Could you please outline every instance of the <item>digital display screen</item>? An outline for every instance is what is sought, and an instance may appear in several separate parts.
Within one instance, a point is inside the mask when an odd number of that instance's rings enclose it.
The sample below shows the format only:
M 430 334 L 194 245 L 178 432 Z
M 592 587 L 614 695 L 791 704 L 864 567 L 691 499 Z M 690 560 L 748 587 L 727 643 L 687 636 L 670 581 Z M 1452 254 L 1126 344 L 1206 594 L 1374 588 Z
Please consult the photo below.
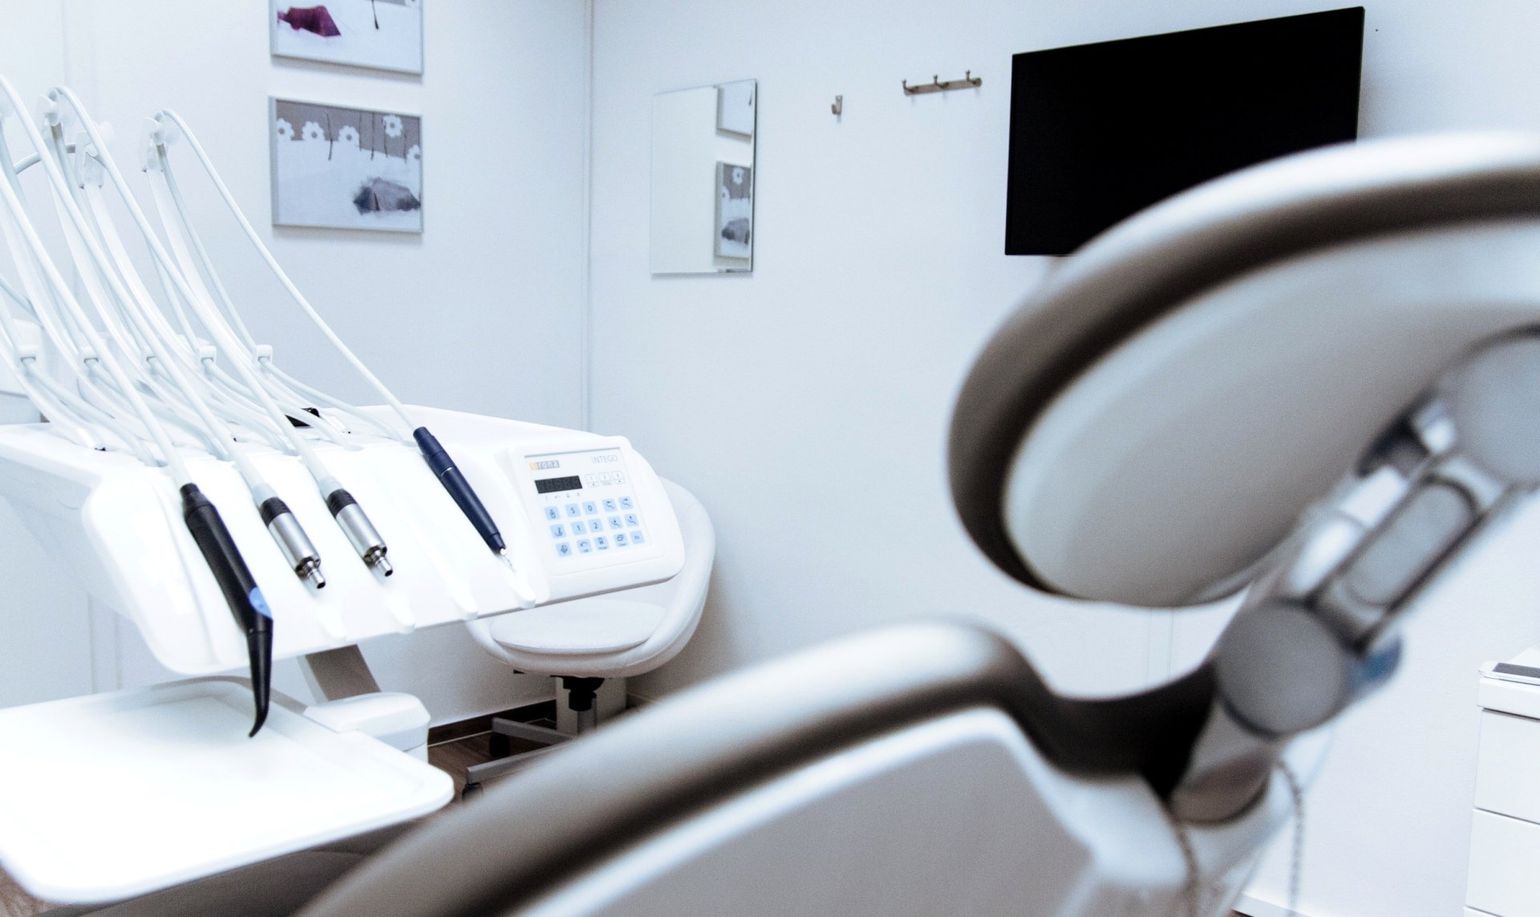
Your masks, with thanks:
M 540 479 L 535 482 L 538 493 L 543 494 L 581 489 L 582 485 L 580 476 L 567 476 L 554 478 Z
M 1179 191 L 1237 169 L 1304 149 L 1356 139 L 1365 10 L 1354 8 L 1018 54 L 1013 57 L 1006 206 L 1006 255 L 1067 254 L 1118 221 Z

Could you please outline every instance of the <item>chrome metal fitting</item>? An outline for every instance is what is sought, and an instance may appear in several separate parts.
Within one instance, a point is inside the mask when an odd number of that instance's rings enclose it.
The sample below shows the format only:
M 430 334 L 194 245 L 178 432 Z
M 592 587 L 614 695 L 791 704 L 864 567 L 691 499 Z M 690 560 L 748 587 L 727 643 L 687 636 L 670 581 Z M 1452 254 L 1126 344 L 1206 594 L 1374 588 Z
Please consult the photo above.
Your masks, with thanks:
M 393 575 L 394 569 L 386 557 L 388 549 L 382 537 L 372 524 L 362 509 L 347 491 L 339 488 L 331 493 L 327 499 L 328 505 L 340 527 L 366 565 L 386 576 Z
M 325 587 L 326 581 L 321 572 L 321 561 L 318 552 L 297 519 L 282 500 L 275 497 L 264 501 L 259 508 L 265 524 L 286 562 L 300 578 L 305 579 L 318 589 Z

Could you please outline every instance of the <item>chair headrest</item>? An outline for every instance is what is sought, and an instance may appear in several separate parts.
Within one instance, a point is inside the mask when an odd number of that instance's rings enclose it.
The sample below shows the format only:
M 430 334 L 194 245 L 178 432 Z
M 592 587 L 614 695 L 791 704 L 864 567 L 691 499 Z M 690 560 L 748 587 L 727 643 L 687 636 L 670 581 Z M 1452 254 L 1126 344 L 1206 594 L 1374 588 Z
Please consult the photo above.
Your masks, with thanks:
M 1352 468 L 1356 455 L 1452 360 L 1478 339 L 1540 318 L 1540 140 L 1530 135 L 1444 135 L 1370 142 L 1309 152 L 1248 169 L 1171 198 L 1114 228 L 1071 257 L 1007 319 L 981 353 L 957 400 L 948 446 L 953 499 L 969 535 L 999 568 L 1025 584 L 1059 595 L 1153 607 L 1189 605 L 1238 590 L 1293 527 L 1300 512 Z

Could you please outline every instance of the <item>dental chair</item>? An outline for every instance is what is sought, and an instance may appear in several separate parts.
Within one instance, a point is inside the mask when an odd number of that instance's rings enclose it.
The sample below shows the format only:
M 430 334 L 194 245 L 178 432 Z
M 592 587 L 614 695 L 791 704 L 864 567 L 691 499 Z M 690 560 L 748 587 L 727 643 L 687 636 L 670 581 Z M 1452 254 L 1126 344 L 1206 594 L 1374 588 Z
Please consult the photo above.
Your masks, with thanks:
M 1176 197 L 1115 228 L 1073 256 L 996 332 L 959 393 L 949 448 L 953 497 L 968 532 L 993 563 L 1026 586 L 1055 596 L 1177 609 L 1245 590 L 1238 614 L 1194 671 L 1135 697 L 1093 701 L 1059 697 L 1014 648 L 975 625 L 919 624 L 849 638 L 690 689 L 541 762 L 471 805 L 386 849 L 315 900 L 303 914 L 875 914 L 1190 915 L 1227 913 L 1265 844 L 1294 809 L 1325 749 L 1332 720 L 1395 671 L 1403 614 L 1441 570 L 1500 526 L 1503 512 L 1540 482 L 1540 139 L 1481 136 L 1398 140 L 1313 152 L 1246 171 Z
M 513 614 L 467 622 L 472 636 L 483 649 L 520 672 L 560 677 L 579 736 L 596 728 L 599 717 L 597 694 L 604 681 L 644 674 L 668 662 L 681 651 L 695 631 L 705 604 L 715 553 L 715 534 L 709 515 L 693 494 L 666 478 L 662 485 L 678 519 L 685 550 L 684 566 L 675 577 L 662 583 L 540 607 Z M 467 768 L 465 796 L 475 796 L 485 781 L 509 773 L 573 737 L 566 732 L 497 716 L 492 723 L 496 749 L 512 737 L 546 747 L 515 755 L 503 753 L 496 760 Z

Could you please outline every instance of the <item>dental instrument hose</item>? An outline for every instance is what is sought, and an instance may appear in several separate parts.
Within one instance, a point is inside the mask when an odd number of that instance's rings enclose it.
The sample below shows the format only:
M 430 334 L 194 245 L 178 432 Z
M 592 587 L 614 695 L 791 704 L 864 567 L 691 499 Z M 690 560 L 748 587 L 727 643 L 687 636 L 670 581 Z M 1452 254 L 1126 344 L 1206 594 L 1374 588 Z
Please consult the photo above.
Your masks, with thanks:
M 72 91 L 64 87 L 53 87 L 48 98 L 56 104 L 62 102 L 72 109 L 97 150 L 105 175 L 115 186 L 130 217 L 142 234 L 153 258 L 164 268 L 176 294 L 181 295 L 213 337 L 216 347 L 226 355 L 237 375 L 282 435 L 286 437 L 312 475 L 335 520 L 366 566 L 388 578 L 395 571 L 386 556 L 388 549 L 382 537 L 357 502 L 328 471 L 308 442 L 289 425 L 284 414 L 245 359 L 246 354 L 213 305 L 201 297 L 188 278 L 178 270 L 173 259 L 160 242 L 127 185 L 87 109 Z M 60 168 L 50 160 L 53 170 Z
M 63 191 L 55 189 L 62 222 L 75 227 L 80 241 L 65 233 L 78 262 L 95 265 L 109 288 L 105 290 L 89 272 L 80 272 L 83 285 L 105 320 L 110 314 L 108 303 L 117 302 L 128 327 L 138 333 L 147 365 L 159 366 L 190 406 L 219 456 L 232 461 L 248 488 L 261 519 L 289 568 L 302 580 L 318 589 L 326 587 L 320 555 L 295 516 L 262 476 L 228 426 L 215 416 L 172 352 L 174 333 L 157 314 L 147 292 L 137 279 L 116 231 L 102 208 L 88 211 L 96 220 L 96 237 L 87 232 L 87 211 L 81 202 L 70 203 Z M 62 171 L 68 167 L 61 119 L 49 119 L 55 155 Z M 84 179 L 72 180 L 66 190 L 86 196 Z
M 82 310 L 24 211 L 10 161 L 5 161 L 6 181 L 0 181 L 0 211 L 6 216 L 0 223 L 35 309 L 45 310 L 51 297 L 43 297 L 43 278 L 56 295 L 53 299 L 79 327 L 93 353 L 85 361 L 105 370 L 151 437 L 179 487 L 184 506 L 184 519 L 239 623 L 247 632 L 256 719 L 250 735 L 254 736 L 266 719 L 270 695 L 272 623 L 262 594 L 223 523 L 216 507 L 201 494 L 180 454 L 134 384 Z M 0 125 L 7 114 L 13 111 L 56 189 L 67 182 L 58 163 L 47 152 L 47 146 L 38 129 L 23 113 L 26 109 L 13 85 L 0 75 L 0 92 L 9 104 L 9 112 L 0 107 Z
M 409 429 L 426 463 L 489 549 L 510 565 L 505 541 L 490 514 L 470 483 L 448 452 L 426 427 L 414 423 L 405 407 L 378 377 L 374 375 L 329 326 L 282 269 L 244 215 L 196 137 L 179 115 L 169 109 L 156 113 L 156 121 L 169 121 L 181 133 L 228 208 L 280 283 L 332 345 L 386 401 Z M 170 169 L 164 136 L 156 136 L 155 141 L 157 158 L 161 173 L 169 180 Z

